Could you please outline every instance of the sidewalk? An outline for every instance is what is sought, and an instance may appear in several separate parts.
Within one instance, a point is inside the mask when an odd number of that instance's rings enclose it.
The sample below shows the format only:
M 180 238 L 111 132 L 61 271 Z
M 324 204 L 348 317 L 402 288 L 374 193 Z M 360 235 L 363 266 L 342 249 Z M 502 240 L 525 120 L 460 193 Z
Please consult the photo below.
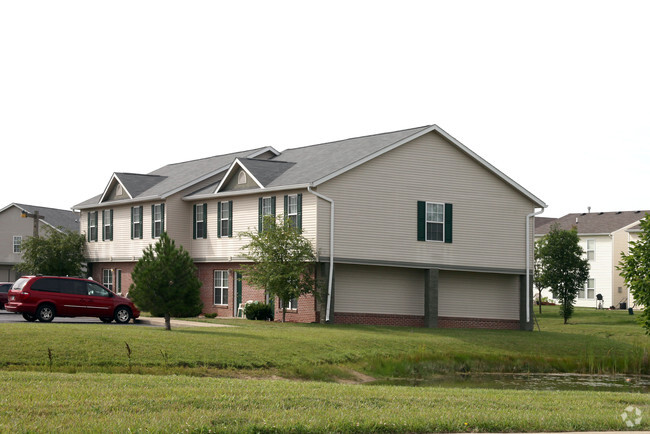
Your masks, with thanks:
M 236 327 L 231 325 L 220 324 L 210 323 L 195 321 L 177 320 L 172 318 L 170 322 L 172 329 L 176 327 Z M 138 323 L 147 325 L 164 327 L 165 323 L 164 318 L 156 317 L 141 317 L 137 319 Z

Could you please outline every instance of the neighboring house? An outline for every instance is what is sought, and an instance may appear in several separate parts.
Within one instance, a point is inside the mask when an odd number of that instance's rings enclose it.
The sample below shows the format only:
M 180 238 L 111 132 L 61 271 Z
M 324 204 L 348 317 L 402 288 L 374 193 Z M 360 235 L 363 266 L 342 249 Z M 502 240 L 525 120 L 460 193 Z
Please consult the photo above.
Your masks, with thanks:
M 248 240 L 237 237 L 240 232 L 259 228 L 263 215 L 284 215 L 297 225 L 314 246 L 318 257 L 317 276 L 324 280 L 326 288 L 321 302 L 314 294 L 290 301 L 286 320 L 308 322 L 324 319 L 331 322 L 439 327 L 475 327 L 532 329 L 530 314 L 532 288 L 526 285 L 527 227 L 531 252 L 534 209 L 547 206 L 543 202 L 435 125 L 404 130 L 285 150 L 281 153 L 268 147 L 169 165 L 148 174 L 115 173 L 100 195 L 74 206 L 81 211 L 81 230 L 87 234 L 87 250 L 94 278 L 123 293 L 132 282 L 131 273 L 145 246 L 155 242 L 163 229 L 192 255 L 199 271 L 204 312 L 214 312 L 223 317 L 236 316 L 240 302 L 265 299 L 264 293 L 238 280 L 243 259 L 241 248 Z
M 25 239 L 34 235 L 34 219 L 21 217 L 24 212 L 31 214 L 37 213 L 44 218 L 39 220 L 38 234 L 44 235 L 44 225 L 58 230 L 62 228 L 66 230 L 79 231 L 79 213 L 66 210 L 13 203 L 0 209 L 0 281 L 15 281 L 17 277 L 13 267 L 22 261 L 22 243 Z
M 619 212 L 579 213 L 568 214 L 560 218 L 548 221 L 536 227 L 536 240 L 549 232 L 552 225 L 557 223 L 561 229 L 568 230 L 576 226 L 580 239 L 580 243 L 590 264 L 590 274 L 585 288 L 579 291 L 575 306 L 592 307 L 597 307 L 597 295 L 602 294 L 604 307 L 608 308 L 612 306 L 620 308 L 624 302 L 626 307 L 634 304 L 633 300 L 628 299 L 628 290 L 623 279 L 616 268 L 620 262 L 621 254 L 629 252 L 629 243 L 635 236 L 634 228 L 640 228 L 639 223 L 645 216 L 646 211 L 623 211 Z M 549 290 L 542 290 L 542 297 L 554 298 Z

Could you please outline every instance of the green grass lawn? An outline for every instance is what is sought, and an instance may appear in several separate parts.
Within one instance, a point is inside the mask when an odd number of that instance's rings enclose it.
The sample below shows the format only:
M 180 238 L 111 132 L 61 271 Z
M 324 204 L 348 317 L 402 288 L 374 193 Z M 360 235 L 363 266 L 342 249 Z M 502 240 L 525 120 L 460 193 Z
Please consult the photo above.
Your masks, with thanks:
M 619 414 L 629 405 L 638 407 L 646 414 L 638 429 L 650 429 L 650 397 L 639 393 L 538 391 L 428 387 L 376 386 L 335 383 L 357 380 L 356 371 L 377 379 L 420 379 L 459 372 L 560 372 L 650 374 L 650 339 L 627 311 L 600 311 L 578 308 L 569 324 L 563 325 L 556 307 L 544 306 L 544 313 L 538 317 L 541 331 L 446 330 L 306 324 L 288 324 L 218 319 L 206 321 L 236 325 L 228 328 L 178 328 L 169 332 L 161 328 L 81 324 L 6 323 L 0 327 L 0 380 L 4 386 L 0 398 L 0 431 L 134 431 L 263 432 L 342 432 L 517 431 L 625 429 Z

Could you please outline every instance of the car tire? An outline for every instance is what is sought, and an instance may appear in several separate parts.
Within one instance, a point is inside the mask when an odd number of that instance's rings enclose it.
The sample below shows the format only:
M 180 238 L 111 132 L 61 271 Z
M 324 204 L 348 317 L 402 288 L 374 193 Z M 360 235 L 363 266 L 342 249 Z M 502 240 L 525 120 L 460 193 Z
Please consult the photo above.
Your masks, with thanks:
M 100 320 L 105 323 L 111 323 L 113 319 L 114 318 L 107 317 L 100 317 Z
M 34 315 L 29 314 L 27 313 L 23 313 L 22 315 L 25 320 L 29 322 L 33 322 L 37 320 L 37 317 Z
M 114 314 L 114 318 L 117 324 L 125 324 L 129 322 L 131 318 L 131 312 L 129 308 L 124 306 L 120 306 L 115 310 Z
M 36 316 L 39 321 L 44 322 L 50 322 L 54 319 L 55 315 L 55 309 L 52 305 L 48 304 L 44 304 L 39 306 L 36 312 Z

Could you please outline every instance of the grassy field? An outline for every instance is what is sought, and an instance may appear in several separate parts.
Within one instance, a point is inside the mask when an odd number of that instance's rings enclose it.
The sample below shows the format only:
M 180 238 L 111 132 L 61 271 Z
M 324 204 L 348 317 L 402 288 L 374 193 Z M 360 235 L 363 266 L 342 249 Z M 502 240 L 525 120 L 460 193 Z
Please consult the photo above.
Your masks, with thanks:
M 226 328 L 179 328 L 169 332 L 159 328 L 80 324 L 5 323 L 0 329 L 0 380 L 4 386 L 0 398 L 0 431 L 134 431 L 251 432 L 352 432 L 515 431 L 625 429 L 620 416 L 628 405 L 636 406 L 646 414 L 637 429 L 650 429 L 650 399 L 646 394 L 613 392 L 574 392 L 352 385 L 364 376 L 380 379 L 420 379 L 459 372 L 562 372 L 650 374 L 650 339 L 627 311 L 577 310 L 570 324 L 563 325 L 556 307 L 546 307 L 539 319 L 541 331 L 433 330 L 404 328 L 265 323 L 240 320 L 206 320 L 238 326 Z

